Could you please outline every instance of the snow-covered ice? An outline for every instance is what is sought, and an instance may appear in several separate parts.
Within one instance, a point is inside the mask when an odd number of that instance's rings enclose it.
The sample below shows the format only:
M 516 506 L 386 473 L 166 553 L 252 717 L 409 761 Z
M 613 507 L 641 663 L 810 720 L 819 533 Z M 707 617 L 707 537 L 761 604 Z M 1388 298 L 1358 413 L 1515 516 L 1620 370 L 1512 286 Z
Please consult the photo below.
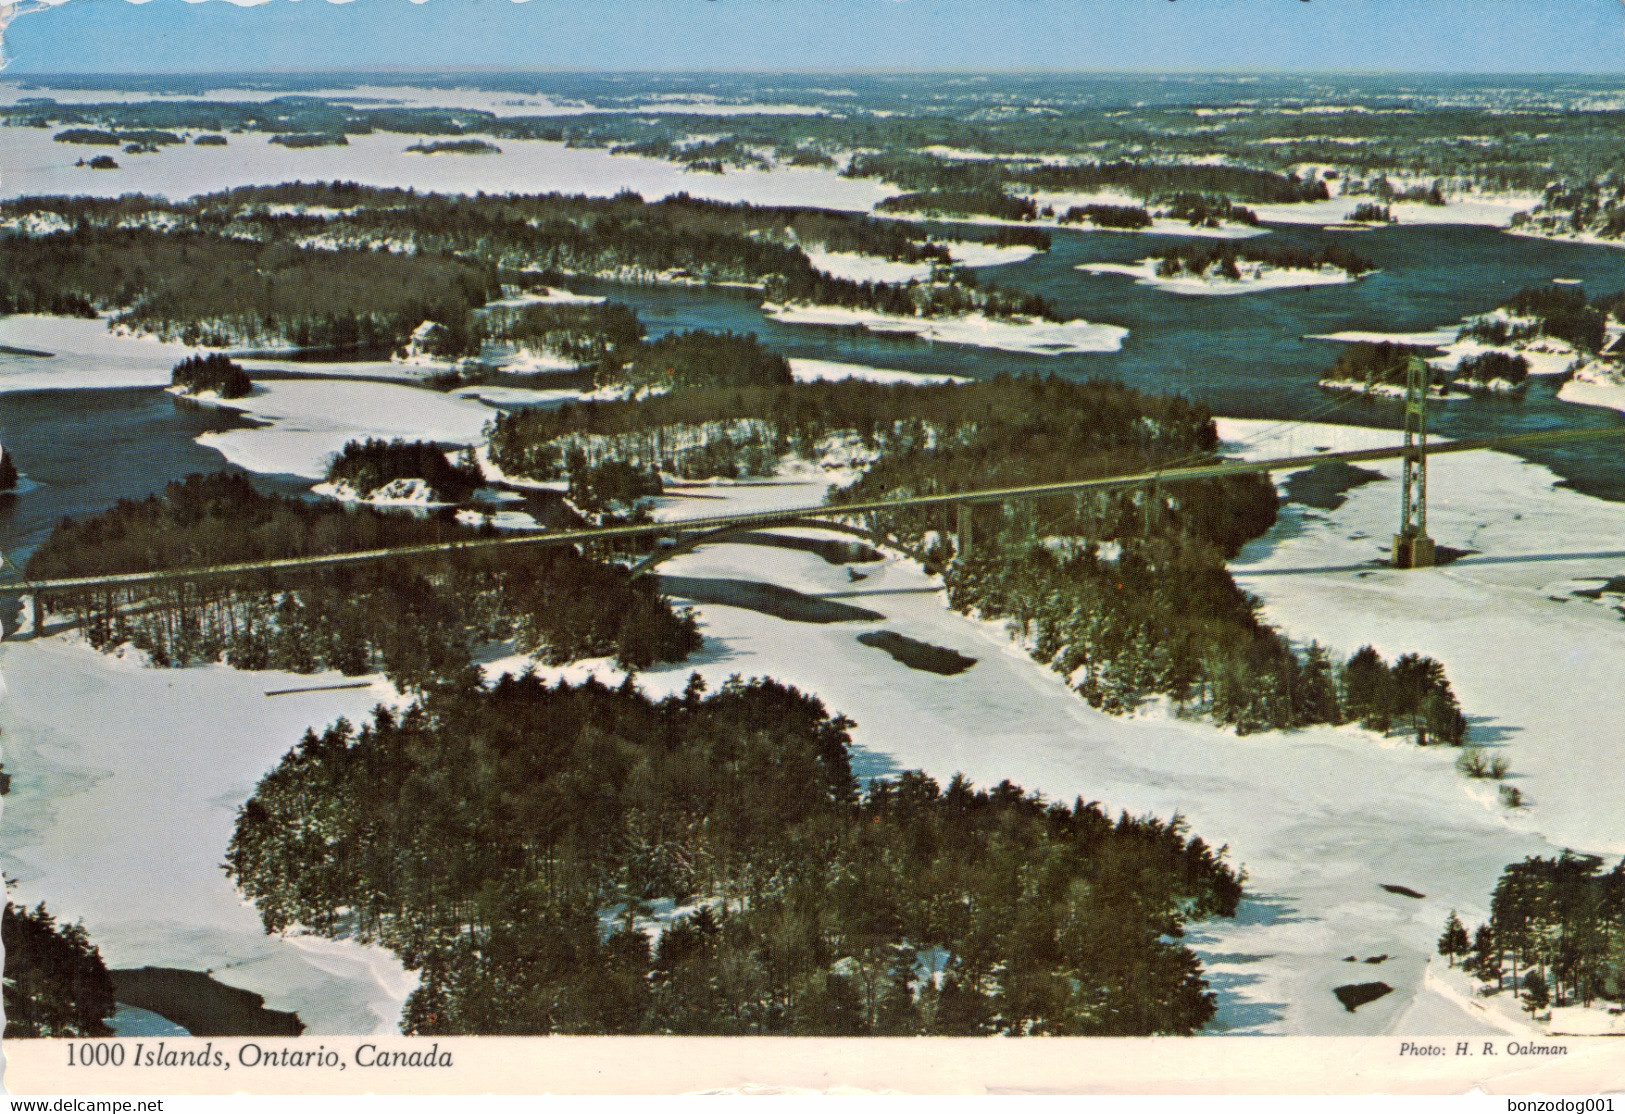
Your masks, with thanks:
M 219 451 L 231 462 L 253 472 L 323 478 L 329 459 L 350 441 L 369 438 L 425 440 L 470 446 L 480 440 L 495 411 L 476 400 L 403 385 L 359 381 L 279 380 L 256 384 L 254 393 L 246 398 L 216 401 L 210 404 L 233 409 L 264 423 L 264 427 L 202 434 L 197 441 Z
M 396 694 L 386 685 L 266 697 L 266 691 L 354 682 L 336 674 L 243 673 L 221 666 L 175 670 L 146 668 L 53 636 L 24 642 L 0 642 L 0 665 L 11 690 L 0 702 L 6 761 L 15 778 L 5 806 L 5 870 L 18 881 L 17 900 L 45 901 L 62 921 L 82 920 L 110 967 L 153 965 L 211 970 L 219 981 L 264 995 L 269 1009 L 296 1011 L 312 1035 L 397 1032 L 401 1005 L 416 981 L 388 951 L 351 942 L 266 935 L 253 908 L 242 901 L 220 868 L 238 805 L 307 728 L 347 715 L 354 722 Z
M 168 386 L 173 366 L 196 350 L 180 344 L 163 342 L 147 336 L 111 331 L 105 318 L 87 319 L 41 315 L 0 316 L 0 346 L 49 355 L 0 355 L 0 392 L 61 388 L 102 388 Z
M 86 149 L 52 141 L 53 129 L 6 128 L 7 163 L 0 184 L 0 198 L 71 194 L 112 197 L 136 191 L 177 200 L 247 185 L 292 181 L 350 181 L 365 185 L 457 193 L 565 193 L 607 197 L 628 188 L 651 200 L 682 192 L 705 199 L 772 205 L 811 206 L 865 212 L 895 191 L 878 180 L 843 178 L 834 169 L 807 167 L 729 170 L 726 174 L 688 173 L 681 164 L 635 155 L 613 155 L 604 148 L 575 148 L 543 140 L 500 139 L 501 153 L 478 158 L 428 157 L 406 152 L 409 145 L 442 137 L 390 133 L 350 136 L 348 145 L 292 149 L 270 143 L 266 133 L 231 135 L 229 147 L 170 146 L 154 154 L 118 155 L 119 169 L 106 171 L 74 166 Z

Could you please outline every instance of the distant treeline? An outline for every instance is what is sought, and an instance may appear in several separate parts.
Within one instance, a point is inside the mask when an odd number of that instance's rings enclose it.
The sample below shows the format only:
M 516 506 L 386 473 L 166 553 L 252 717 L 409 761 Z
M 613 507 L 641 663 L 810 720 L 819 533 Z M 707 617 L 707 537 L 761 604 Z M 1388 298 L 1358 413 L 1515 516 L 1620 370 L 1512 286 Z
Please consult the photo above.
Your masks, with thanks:
M 700 644 L 693 617 L 675 612 L 649 579 L 632 579 L 625 571 L 559 546 L 523 552 L 489 550 L 434 559 L 364 563 L 291 574 L 206 578 L 157 587 L 53 595 L 43 602 L 48 611 L 82 622 L 89 642 L 100 649 L 131 643 L 161 666 L 220 660 L 244 669 L 273 668 L 305 673 L 334 668 L 352 676 L 382 670 L 402 689 L 427 688 L 465 674 L 475 643 L 513 639 L 518 649 L 553 664 L 591 656 L 612 656 L 629 668 L 680 660 Z M 102 514 L 82 521 L 64 520 L 27 563 L 30 579 L 87 576 L 324 554 L 490 536 L 444 515 L 425 517 L 262 495 L 241 475 L 191 476 L 140 502 L 123 501 Z
M 999 189 L 934 189 L 889 197 L 877 204 L 876 210 L 882 212 L 913 213 L 936 217 L 986 216 L 1012 221 L 1032 221 L 1038 216 L 1038 206 L 1029 198 L 1012 196 Z
M 56 142 L 84 145 L 117 146 L 129 144 L 156 149 L 161 146 L 185 144 L 185 138 L 172 132 L 156 130 L 141 130 L 114 132 L 97 129 L 79 129 L 65 130 L 54 137 Z
M 444 153 L 480 155 L 501 153 L 501 148 L 487 141 L 476 139 L 448 140 L 417 143 L 406 148 L 407 153 L 436 154 Z
M 1113 818 L 1096 803 L 1048 803 L 1007 782 L 979 791 L 957 776 L 945 789 L 919 772 L 859 785 L 850 768 L 850 723 L 816 699 L 772 680 L 732 680 L 709 696 L 696 676 L 682 694 L 655 703 L 631 686 L 567 685 L 521 676 L 481 689 L 445 689 L 400 714 L 379 710 L 369 723 L 307 733 L 240 810 L 226 869 L 274 932 L 292 925 L 384 943 L 422 976 L 402 1019 L 408 1034 L 619 1033 L 861 1035 L 1190 1035 L 1215 1014 L 1196 956 L 1176 940 L 1190 920 L 1235 914 L 1242 881 L 1224 857 L 1175 820 Z M 671 911 L 649 920 L 657 901 Z
M 1330 195 L 1324 181 L 1241 166 L 1119 161 L 1070 165 L 1006 163 L 996 160 L 946 160 L 915 152 L 893 150 L 875 154 L 859 153 L 842 173 L 851 177 L 877 177 L 909 191 L 1007 191 L 1014 190 L 1085 193 L 1119 191 L 1149 200 L 1186 195 L 1205 195 L 1248 202 L 1279 203 L 1324 200 Z
M 1151 227 L 1154 219 L 1144 207 L 1097 203 L 1070 207 L 1057 219 L 1060 224 L 1072 224 L 1091 223 L 1099 227 L 1121 230 L 1137 230 Z

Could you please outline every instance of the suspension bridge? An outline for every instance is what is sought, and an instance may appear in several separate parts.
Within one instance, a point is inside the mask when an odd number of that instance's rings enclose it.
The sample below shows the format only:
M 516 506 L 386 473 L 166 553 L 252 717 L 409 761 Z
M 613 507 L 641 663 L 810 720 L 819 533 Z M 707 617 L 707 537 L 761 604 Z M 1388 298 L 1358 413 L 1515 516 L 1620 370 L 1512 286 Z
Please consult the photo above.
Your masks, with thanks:
M 864 536 L 894 548 L 905 548 L 883 530 L 887 514 L 916 508 L 956 508 L 955 552 L 963 555 L 973 550 L 972 508 L 1233 476 L 1295 470 L 1335 462 L 1404 461 L 1401 516 L 1390 559 L 1397 568 L 1419 568 L 1434 564 L 1434 545 L 1426 531 L 1426 481 L 1428 457 L 1444 454 L 1550 446 L 1609 437 L 1625 437 L 1625 427 L 1548 431 L 1427 443 L 1425 403 L 1407 406 L 1406 438 L 1401 445 L 1345 451 L 1328 451 L 1256 460 L 1232 460 L 1153 469 L 1106 477 L 846 503 L 828 503 L 755 512 L 675 519 L 633 524 L 482 537 L 340 553 L 68 578 L 30 579 L 0 555 L 0 595 L 20 597 L 155 587 L 181 582 L 267 573 L 290 573 L 371 563 L 545 546 L 610 544 L 638 540 L 666 541 L 668 548 L 634 562 L 633 573 L 646 572 L 668 556 L 754 530 L 799 525 L 829 528 Z

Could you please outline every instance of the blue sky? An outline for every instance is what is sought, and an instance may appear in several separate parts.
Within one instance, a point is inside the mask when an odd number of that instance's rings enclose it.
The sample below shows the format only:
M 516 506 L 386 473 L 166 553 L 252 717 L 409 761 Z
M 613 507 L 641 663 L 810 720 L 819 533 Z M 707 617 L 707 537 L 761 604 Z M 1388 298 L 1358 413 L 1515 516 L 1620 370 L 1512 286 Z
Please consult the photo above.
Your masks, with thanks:
M 1625 5 L 1619 0 L 721 0 L 433 0 L 360 0 L 339 6 L 320 0 L 274 0 L 254 8 L 224 2 L 70 0 L 60 7 L 18 18 L 5 38 L 11 73 L 335 69 L 706 69 L 739 70 L 907 69 L 1362 70 L 1625 73 Z

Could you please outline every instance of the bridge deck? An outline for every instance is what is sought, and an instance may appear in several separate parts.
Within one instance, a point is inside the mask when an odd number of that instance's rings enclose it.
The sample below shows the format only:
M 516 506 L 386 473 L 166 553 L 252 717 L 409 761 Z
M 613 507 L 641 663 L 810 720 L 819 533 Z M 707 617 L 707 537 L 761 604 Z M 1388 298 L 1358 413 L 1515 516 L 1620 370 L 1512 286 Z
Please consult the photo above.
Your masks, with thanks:
M 150 586 L 179 581 L 262 572 L 295 571 L 390 560 L 517 547 L 605 542 L 688 532 L 709 532 L 732 528 L 781 526 L 807 519 L 844 517 L 912 508 L 1006 502 L 1224 476 L 1296 469 L 1334 461 L 1352 462 L 1400 459 L 1415 451 L 1394 447 L 1308 454 L 1254 461 L 1226 461 L 1081 480 L 842 504 L 821 504 L 760 512 L 670 520 L 642 524 L 535 533 L 330 554 L 144 572 L 0 583 L 0 594 L 16 595 L 61 591 L 89 591 Z M 1625 434 L 1625 425 L 1600 429 L 1552 431 L 1431 443 L 1427 455 L 1559 444 Z

